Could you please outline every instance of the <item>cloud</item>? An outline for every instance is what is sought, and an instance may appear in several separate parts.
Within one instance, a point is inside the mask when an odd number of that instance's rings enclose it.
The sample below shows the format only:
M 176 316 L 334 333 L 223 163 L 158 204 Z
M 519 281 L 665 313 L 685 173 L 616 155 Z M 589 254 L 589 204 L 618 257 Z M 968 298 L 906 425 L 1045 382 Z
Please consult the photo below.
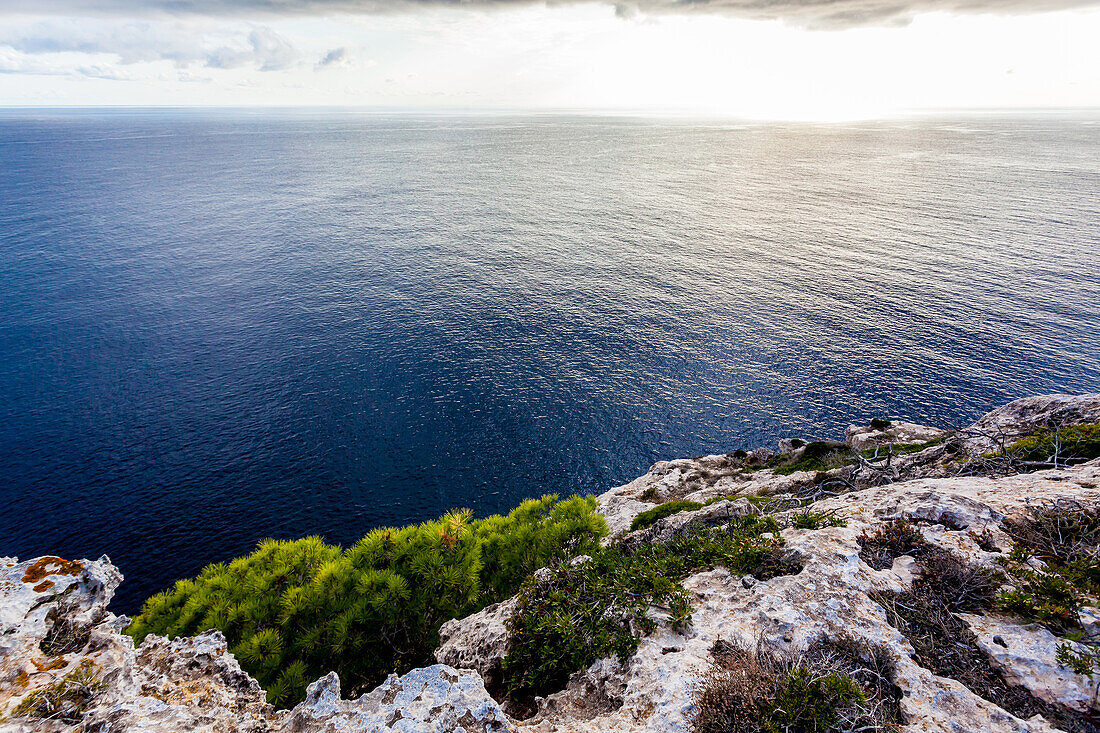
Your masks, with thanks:
M 104 54 L 116 56 L 117 63 L 124 65 L 165 60 L 181 69 L 196 66 L 218 69 L 250 67 L 263 71 L 276 71 L 291 67 L 299 60 L 300 54 L 291 41 L 266 26 L 256 26 L 227 33 L 197 33 L 171 24 L 136 22 L 108 25 L 67 21 L 40 22 L 24 30 L 0 31 L 0 44 L 24 55 L 35 56 L 70 53 L 94 55 Z M 106 65 L 92 64 L 77 70 L 83 75 L 122 79 L 131 78 L 127 73 L 105 71 Z
M 329 51 L 320 59 L 315 68 L 319 70 L 330 67 L 346 66 L 351 61 L 347 47 L 340 47 Z
M 903 24 L 916 14 L 929 12 L 1019 14 L 1097 5 L 1100 0 L 593 0 L 614 6 L 619 14 L 628 16 L 635 12 L 688 14 L 715 13 L 754 19 L 781 19 L 796 25 L 815 28 L 847 28 L 865 25 Z M 319 15 L 343 13 L 364 14 L 410 11 L 427 7 L 494 8 L 540 4 L 536 0 L 420 0 L 114 0 L 108 3 L 92 0 L 0 0 L 0 11 L 32 14 L 141 16 L 150 14 L 180 17 L 192 15 L 249 17 L 299 15 Z M 551 5 L 561 0 L 549 0 Z

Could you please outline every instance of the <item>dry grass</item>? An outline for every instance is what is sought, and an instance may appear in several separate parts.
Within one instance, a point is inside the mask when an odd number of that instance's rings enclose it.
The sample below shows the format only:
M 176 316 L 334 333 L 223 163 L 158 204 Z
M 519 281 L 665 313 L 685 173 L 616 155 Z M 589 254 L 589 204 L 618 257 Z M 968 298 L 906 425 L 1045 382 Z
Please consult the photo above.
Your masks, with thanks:
M 715 664 L 695 698 L 698 711 L 693 722 L 695 733 L 803 733 L 833 731 L 896 731 L 901 720 L 899 701 L 900 693 L 890 680 L 892 669 L 885 654 L 847 638 L 816 644 L 800 656 L 765 650 L 761 644 L 752 651 L 719 640 L 712 650 Z

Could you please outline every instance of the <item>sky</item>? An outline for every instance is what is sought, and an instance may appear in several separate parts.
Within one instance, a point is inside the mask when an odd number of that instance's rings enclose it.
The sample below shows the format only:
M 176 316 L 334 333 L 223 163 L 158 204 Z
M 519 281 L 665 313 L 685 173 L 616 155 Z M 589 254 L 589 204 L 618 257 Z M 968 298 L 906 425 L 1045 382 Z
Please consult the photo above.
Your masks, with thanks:
M 404 109 L 573 111 L 716 115 L 753 118 L 825 120 L 877 117 L 930 110 L 1100 107 L 1100 0 L 652 0 L 535 3 L 524 0 L 106 0 L 0 0 L 0 105 L 86 105 L 335 106 Z

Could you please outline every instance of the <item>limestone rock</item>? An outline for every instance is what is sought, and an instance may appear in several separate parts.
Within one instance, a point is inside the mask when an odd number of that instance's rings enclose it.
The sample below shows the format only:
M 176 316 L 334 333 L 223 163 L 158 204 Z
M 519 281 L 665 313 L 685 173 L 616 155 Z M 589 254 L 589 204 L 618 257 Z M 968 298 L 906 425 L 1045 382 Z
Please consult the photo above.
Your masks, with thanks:
M 21 563 L 10 557 L 0 571 L 0 716 L 8 718 L 2 725 L 5 731 L 134 730 L 167 731 L 252 732 L 267 731 L 275 711 L 264 701 L 265 693 L 227 651 L 221 632 L 213 631 L 192 638 L 172 640 L 151 636 L 136 650 L 131 639 L 119 632 L 129 621 L 105 610 L 122 576 L 108 559 L 71 561 L 48 557 Z M 51 720 L 36 716 L 34 710 L 22 710 L 31 714 L 15 717 L 14 712 L 24 700 L 31 709 L 44 690 L 61 684 L 77 692 Z M 52 712 L 38 708 L 38 716 Z
M 734 500 L 725 500 L 691 511 L 684 511 L 659 519 L 651 526 L 629 533 L 622 538 L 627 547 L 635 547 L 649 543 L 664 543 L 689 531 L 704 527 L 727 524 L 732 518 L 753 514 L 759 514 L 759 510 L 745 498 Z
M 942 429 L 907 422 L 895 421 L 889 421 L 886 427 L 864 426 L 858 426 L 852 425 L 847 428 L 845 438 L 848 445 L 855 450 L 868 450 L 887 445 L 923 443 L 943 436 L 948 433 Z
M 413 670 L 403 676 L 391 675 L 383 684 L 354 701 L 341 699 L 338 675 L 331 673 L 307 687 L 306 699 L 292 710 L 277 729 L 278 733 L 501 733 L 514 730 L 509 721 L 497 704 L 488 696 L 481 679 L 476 673 L 440 664 Z
M 129 621 L 105 610 L 122 577 L 108 559 L 71 561 L 48 557 L 20 563 L 15 557 L 0 560 L 0 729 L 6 733 L 77 733 L 81 731 L 181 733 L 319 733 L 323 731 L 358 733 L 489 733 L 512 730 L 505 715 L 488 694 L 478 673 L 437 665 L 392 678 L 356 701 L 339 700 L 339 679 L 332 673 L 310 687 L 310 698 L 289 712 L 277 712 L 265 702 L 265 692 L 227 651 L 224 636 L 214 629 L 194 637 L 170 639 L 149 635 L 136 650 L 131 639 L 119 632 Z M 34 706 L 44 692 L 61 684 L 71 691 L 61 711 Z
M 1100 392 L 1078 395 L 1055 394 L 1022 398 L 1009 403 L 988 413 L 962 432 L 965 438 L 968 452 L 975 455 L 999 449 L 1002 445 L 1006 446 L 1018 438 L 1033 434 L 1040 428 L 1048 426 L 1067 426 L 1079 424 L 1100 423 Z
M 1001 670 L 1008 682 L 1026 687 L 1037 697 L 1052 703 L 1063 704 L 1083 712 L 1100 709 L 1097 704 L 1097 683 L 1062 666 L 1056 659 L 1059 646 L 1065 642 L 1038 624 L 1018 625 L 1010 620 L 995 617 L 959 614 L 975 635 L 979 646 Z
M 457 668 L 477 670 L 485 681 L 492 686 L 498 682 L 501 674 L 501 663 L 507 652 L 508 632 L 506 624 L 515 613 L 518 603 L 514 597 L 501 603 L 493 604 L 470 616 L 445 622 L 440 629 L 441 644 L 434 654 L 438 662 Z

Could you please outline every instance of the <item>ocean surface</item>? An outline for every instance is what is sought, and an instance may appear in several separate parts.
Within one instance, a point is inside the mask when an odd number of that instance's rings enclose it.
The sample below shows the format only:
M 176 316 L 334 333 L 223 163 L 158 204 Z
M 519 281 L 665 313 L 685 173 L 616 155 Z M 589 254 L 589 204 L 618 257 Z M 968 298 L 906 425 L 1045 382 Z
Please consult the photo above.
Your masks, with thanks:
M 961 117 L 819 126 L 612 118 L 387 116 L 337 112 L 7 110 L 0 120 L 0 555 L 110 556 L 126 576 L 115 609 L 131 613 L 151 593 L 214 562 L 247 552 L 262 538 L 317 534 L 348 545 L 375 526 L 416 522 L 462 506 L 484 516 L 544 493 L 599 492 L 637 476 L 656 460 L 752 447 L 786 436 L 840 437 L 849 422 L 884 416 L 949 426 L 965 424 L 996 405 L 1030 393 L 1100 390 L 1100 116 Z

